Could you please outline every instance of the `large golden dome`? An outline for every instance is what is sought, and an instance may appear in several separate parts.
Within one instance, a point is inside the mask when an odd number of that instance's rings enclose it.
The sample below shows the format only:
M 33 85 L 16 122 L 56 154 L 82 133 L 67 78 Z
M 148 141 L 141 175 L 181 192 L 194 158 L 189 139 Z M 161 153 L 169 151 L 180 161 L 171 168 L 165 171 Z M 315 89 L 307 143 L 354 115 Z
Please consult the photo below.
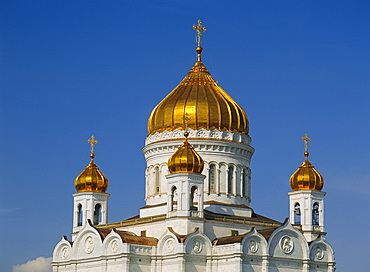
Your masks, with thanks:
M 171 131 L 177 129 L 184 130 L 186 127 L 185 123 L 187 119 L 187 127 L 196 130 L 203 128 L 208 130 L 217 129 L 221 131 L 226 130 L 248 134 L 249 130 L 248 118 L 244 111 L 220 86 L 212 77 L 201 61 L 201 55 L 202 49 L 199 45 L 196 50 L 198 54 L 198 60 L 187 75 L 176 88 L 163 99 L 153 110 L 148 121 L 148 131 L 150 135 L 156 132 Z
M 171 174 L 178 173 L 195 173 L 200 174 L 203 170 L 204 166 L 204 162 L 200 155 L 198 154 L 190 144 L 187 139 L 188 135 L 188 132 L 185 132 L 185 140 L 184 142 L 173 155 L 169 158 L 168 163 L 168 168 Z
M 314 190 L 321 191 L 323 187 L 324 183 L 323 177 L 322 176 L 314 167 L 308 160 L 308 155 L 310 154 L 306 151 L 304 154 L 306 158 L 304 162 L 302 164 L 295 172 L 291 177 L 290 180 L 290 185 L 293 191 L 304 190 Z

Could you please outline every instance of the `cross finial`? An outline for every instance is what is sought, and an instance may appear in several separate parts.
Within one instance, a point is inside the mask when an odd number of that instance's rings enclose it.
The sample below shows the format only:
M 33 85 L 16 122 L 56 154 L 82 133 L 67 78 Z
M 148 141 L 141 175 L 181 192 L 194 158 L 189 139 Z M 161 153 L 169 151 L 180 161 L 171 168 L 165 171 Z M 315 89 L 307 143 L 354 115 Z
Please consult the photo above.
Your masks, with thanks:
M 305 137 L 302 137 L 302 139 L 305 143 L 305 152 L 308 152 L 308 142 L 312 141 L 311 140 L 311 139 L 307 137 L 307 133 L 306 132 Z
M 99 141 L 94 140 L 95 138 L 92 134 L 91 139 L 88 139 L 88 141 L 91 145 L 91 155 L 94 156 L 94 148 L 95 144 L 99 143 L 97 142 Z
M 186 138 L 188 137 L 189 133 L 187 132 L 188 126 L 188 121 L 192 120 L 189 118 L 187 113 L 185 113 L 185 117 L 183 117 L 183 118 L 185 125 L 185 132 L 184 134 Z
M 193 29 L 197 31 L 197 36 L 196 41 L 198 45 L 199 48 L 201 44 L 201 40 L 202 32 L 205 32 L 206 30 L 207 29 L 200 24 L 202 23 L 200 19 L 197 21 L 198 25 L 193 24 Z

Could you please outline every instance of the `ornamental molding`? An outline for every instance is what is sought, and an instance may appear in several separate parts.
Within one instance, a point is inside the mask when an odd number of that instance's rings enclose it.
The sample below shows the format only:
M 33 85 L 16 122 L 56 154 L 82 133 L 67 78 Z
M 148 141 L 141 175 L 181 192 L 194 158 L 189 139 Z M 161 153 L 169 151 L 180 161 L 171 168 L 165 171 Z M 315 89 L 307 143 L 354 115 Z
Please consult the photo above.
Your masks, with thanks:
M 250 239 L 252 240 L 249 240 L 248 245 L 248 251 L 254 254 L 258 251 L 258 244 L 254 239 Z
M 88 236 L 85 241 L 85 249 L 86 253 L 91 254 L 94 249 L 94 240 L 92 236 Z
M 210 154 L 216 154 L 223 157 L 231 157 L 239 156 L 239 159 L 244 160 L 250 161 L 251 158 L 254 152 L 254 150 L 251 146 L 242 144 L 235 142 L 215 141 L 212 139 L 190 139 L 190 142 L 193 147 L 201 156 L 206 155 L 202 152 L 207 152 Z M 143 152 L 146 159 L 147 160 L 152 157 L 166 155 L 170 156 L 174 153 L 183 142 L 180 139 L 175 141 L 158 142 L 147 145 L 143 148 Z
M 324 251 L 321 247 L 317 247 L 315 253 L 315 258 L 318 260 L 322 260 L 324 256 Z
M 195 138 L 208 139 L 215 139 L 231 141 L 235 142 L 242 143 L 249 145 L 251 144 L 251 137 L 245 134 L 241 134 L 238 132 L 231 132 L 227 130 L 222 131 L 215 129 L 211 130 L 207 130 L 203 128 L 198 130 L 188 129 L 189 135 L 189 139 Z M 176 129 L 177 130 L 169 131 L 157 132 L 153 134 L 149 134 L 146 138 L 145 145 L 152 143 L 166 140 L 179 139 L 184 139 L 184 130 L 180 130 Z
M 293 250 L 294 245 L 292 239 L 288 236 L 283 236 L 280 240 L 280 246 L 282 250 L 285 254 L 288 254 L 292 252 Z
M 62 259 L 66 260 L 68 258 L 69 254 L 69 252 L 68 247 L 64 247 L 61 252 L 63 253 L 61 253 Z

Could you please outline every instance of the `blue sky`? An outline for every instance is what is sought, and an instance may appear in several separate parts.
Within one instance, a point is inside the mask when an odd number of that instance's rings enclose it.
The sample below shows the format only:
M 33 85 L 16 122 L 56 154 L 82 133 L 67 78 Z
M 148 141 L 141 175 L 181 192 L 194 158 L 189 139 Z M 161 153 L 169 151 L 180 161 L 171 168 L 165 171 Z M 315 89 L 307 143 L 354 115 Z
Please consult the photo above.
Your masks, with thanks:
M 99 142 L 96 147 L 96 163 L 110 181 L 109 221 L 114 222 L 137 214 L 139 207 L 144 206 L 144 177 L 145 161 L 141 150 L 147 131 L 147 121 L 151 111 L 183 78 L 195 62 L 195 33 L 191 27 L 200 18 L 207 30 L 203 37 L 203 62 L 216 80 L 244 109 L 249 117 L 252 145 L 256 150 L 252 160 L 252 207 L 257 213 L 282 221 L 288 216 L 289 177 L 303 161 L 304 144 L 300 139 L 306 132 L 312 140 L 309 145 L 310 161 L 325 178 L 325 223 L 328 240 L 334 248 L 338 271 L 364 271 L 370 249 L 370 221 L 368 217 L 370 206 L 370 107 L 370 1 L 364 1 L 145 1 L 4 1 L 0 3 L 0 88 L 1 92 L 0 175 L 0 263 L 1 271 L 11 271 L 12 267 L 43 256 L 50 257 L 54 246 L 64 234 L 69 236 L 72 228 L 72 208 L 75 177 L 89 164 L 89 147 L 87 140 L 93 133 Z

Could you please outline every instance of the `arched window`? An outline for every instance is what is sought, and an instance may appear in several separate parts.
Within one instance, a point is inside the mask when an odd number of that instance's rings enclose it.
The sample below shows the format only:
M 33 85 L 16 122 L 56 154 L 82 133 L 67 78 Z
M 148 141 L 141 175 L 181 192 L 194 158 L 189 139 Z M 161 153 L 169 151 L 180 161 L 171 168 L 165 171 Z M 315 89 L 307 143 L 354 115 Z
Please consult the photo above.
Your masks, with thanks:
M 215 192 L 216 190 L 215 186 L 216 176 L 216 168 L 214 164 L 211 164 L 209 168 L 209 191 L 211 192 Z
M 171 193 L 170 198 L 171 196 L 170 203 L 170 211 L 173 211 L 174 209 L 175 194 L 177 193 L 177 189 L 176 186 L 173 186 L 171 189 Z
M 248 192 L 247 177 L 247 170 L 245 169 L 243 169 L 242 176 L 242 181 L 243 195 L 244 197 L 248 196 Z
M 316 203 L 314 203 L 312 213 L 312 224 L 315 225 L 319 225 L 319 205 L 316 201 Z
M 190 202 L 190 210 L 196 210 L 196 207 L 194 205 L 194 200 L 195 196 L 197 193 L 197 187 L 193 186 L 191 189 L 190 199 L 189 204 Z
M 94 218 L 93 223 L 94 225 L 98 225 L 99 223 L 100 221 L 101 223 L 101 206 L 100 204 L 96 204 L 94 212 Z
M 82 205 L 80 204 L 78 204 L 78 209 L 77 220 L 78 218 L 77 226 L 82 226 L 83 216 Z
M 301 224 L 301 215 L 300 204 L 298 203 L 295 204 L 294 219 L 294 224 L 299 225 Z
M 227 189 L 227 193 L 232 193 L 233 185 L 234 168 L 233 166 L 229 166 L 228 169 L 228 180 Z
M 155 167 L 155 189 L 156 187 L 155 191 L 157 195 L 158 194 L 160 190 L 160 185 L 159 178 L 160 180 L 159 171 L 159 167 L 157 167 L 159 166 Z

